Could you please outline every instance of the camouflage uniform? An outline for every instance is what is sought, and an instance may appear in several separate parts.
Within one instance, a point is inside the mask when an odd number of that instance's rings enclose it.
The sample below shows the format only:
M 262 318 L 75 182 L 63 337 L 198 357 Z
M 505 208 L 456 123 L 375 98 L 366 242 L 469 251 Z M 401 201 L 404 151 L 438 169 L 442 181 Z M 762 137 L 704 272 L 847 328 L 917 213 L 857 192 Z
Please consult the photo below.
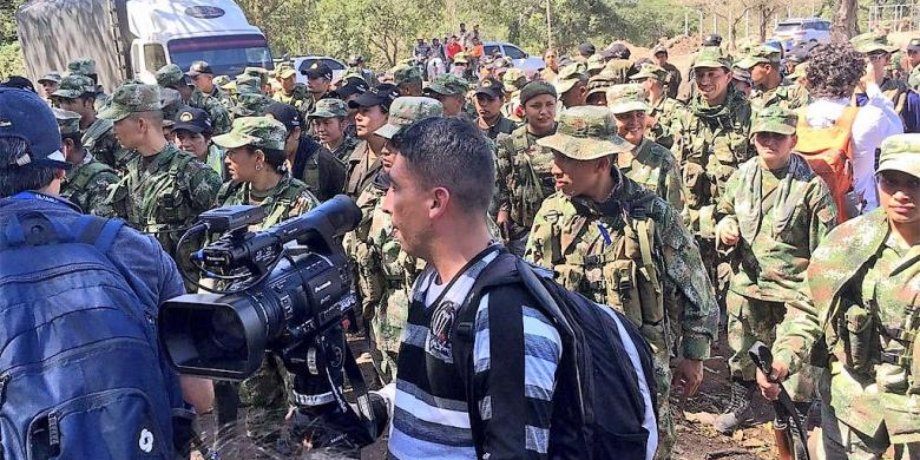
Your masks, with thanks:
M 767 89 L 756 86 L 749 99 L 753 117 L 767 107 L 778 106 L 786 109 L 795 110 L 806 106 L 809 102 L 809 96 L 805 88 L 790 81 L 784 79 L 779 86 Z M 767 63 L 779 69 L 781 58 L 780 50 L 763 45 L 751 49 L 746 57 L 735 63 L 735 67 L 746 70 L 750 70 L 758 64 Z
M 523 118 L 518 112 L 521 106 L 520 99 L 520 91 L 528 82 L 527 78 L 522 70 L 515 68 L 510 68 L 502 77 L 502 81 L 505 93 L 510 95 L 502 108 L 502 115 L 515 123 L 519 124 L 523 122 Z
M 423 80 L 422 71 L 416 65 L 398 65 L 390 70 L 393 76 L 393 84 L 397 85 L 402 92 L 402 85 L 415 84 L 421 84 Z M 404 96 L 409 95 L 404 92 L 403 91 Z
M 80 75 L 90 77 L 94 79 L 99 77 L 96 71 L 96 61 L 90 58 L 80 58 L 73 61 L 70 61 L 67 66 L 68 71 L 68 75 Z M 97 99 L 105 95 L 101 85 L 96 82 L 94 86 Z
M 724 194 L 724 188 L 729 178 L 739 165 L 751 158 L 754 152 L 749 140 L 751 116 L 750 106 L 742 94 L 729 85 L 725 101 L 721 106 L 710 107 L 699 94 L 695 95 L 685 111 L 672 121 L 671 130 L 674 136 L 673 153 L 680 162 L 686 194 L 686 206 L 683 214 L 688 227 L 695 234 L 704 260 L 707 260 L 711 278 L 722 303 L 733 268 L 733 257 L 718 255 L 716 251 L 714 211 L 717 203 Z M 696 58 L 696 67 L 722 67 L 728 69 L 728 64 L 718 47 L 702 47 Z
M 556 80 L 554 83 L 557 93 L 560 97 L 575 87 L 579 83 L 587 83 L 588 79 L 585 64 L 575 63 L 562 68 L 560 70 Z
M 634 145 L 630 151 L 620 153 L 617 157 L 617 165 L 626 176 L 664 199 L 679 213 L 683 210 L 684 204 L 683 196 L 684 192 L 677 161 L 669 150 L 645 137 L 638 145 Z M 646 91 L 639 85 L 631 84 L 629 85 L 615 85 L 607 90 L 607 101 L 610 111 L 615 115 L 639 110 L 649 113 L 651 108 L 646 102 Z
M 674 142 L 671 127 L 674 118 L 679 117 L 680 113 L 684 106 L 680 101 L 669 96 L 668 93 L 664 93 L 658 101 L 652 105 L 651 109 L 648 113 L 652 120 L 652 124 L 647 134 L 647 137 L 666 148 L 671 148 Z M 646 63 L 641 66 L 640 71 L 631 77 L 631 81 L 638 81 L 646 79 L 654 79 L 664 84 L 668 77 L 668 72 L 664 69 L 656 65 Z
M 734 250 L 741 261 L 739 269 L 732 279 L 726 301 L 728 316 L 728 343 L 732 351 L 729 366 L 735 388 L 727 412 L 716 420 L 717 430 L 731 432 L 740 424 L 754 415 L 748 408 L 756 369 L 748 354 L 750 347 L 758 340 L 770 345 L 774 341 L 776 326 L 783 321 L 789 304 L 796 305 L 806 297 L 805 274 L 811 254 L 836 222 L 837 211 L 827 186 L 799 155 L 791 154 L 787 165 L 779 171 L 767 169 L 758 156 L 742 164 L 729 180 L 717 209 L 717 217 L 721 218 L 716 233 L 730 224 L 738 227 L 740 236 Z M 794 135 L 797 119 L 795 113 L 774 105 L 755 115 L 751 133 L 765 132 Z M 795 401 L 803 403 L 803 413 L 814 398 L 815 382 L 820 374 L 818 368 L 804 368 L 786 387 Z
M 319 118 L 338 118 L 343 122 L 347 115 L 347 107 L 344 101 L 333 98 L 329 98 L 318 101 L 313 112 L 308 116 L 312 128 L 312 120 Z M 345 133 L 341 142 L 337 147 L 331 148 L 325 144 L 321 144 L 330 151 L 335 158 L 344 163 L 348 160 L 357 145 L 359 140 Z
M 555 271 L 561 284 L 599 303 L 609 305 L 628 316 L 640 329 L 652 348 L 658 387 L 659 447 L 657 458 L 669 458 L 675 437 L 669 402 L 671 378 L 669 363 L 672 348 L 680 340 L 681 358 L 703 360 L 709 357 L 711 343 L 717 333 L 718 309 L 700 257 L 691 235 L 682 224 L 680 215 L 663 200 L 626 177 L 615 168 L 611 172 L 617 184 L 605 202 L 597 203 L 582 197 L 569 198 L 560 191 L 547 198 L 536 215 L 525 253 L 526 259 Z M 540 145 L 576 160 L 591 160 L 628 151 L 630 144 L 615 135 L 615 128 L 607 110 L 599 107 L 577 107 L 562 112 L 556 135 L 539 139 Z M 671 318 L 680 320 L 680 336 L 672 335 Z M 679 291 L 679 295 L 666 299 L 666 293 Z
M 67 172 L 60 189 L 60 196 L 79 206 L 82 211 L 88 214 L 97 214 L 99 209 L 103 207 L 108 196 L 108 189 L 119 181 L 118 175 L 112 168 L 94 159 L 92 155 L 84 150 L 85 155 L 80 163 L 73 165 Z M 79 134 L 80 114 L 54 108 L 53 111 L 62 136 Z
M 230 116 L 227 110 L 218 99 L 213 98 L 207 95 L 195 88 L 186 102 L 189 106 L 207 111 L 211 120 L 215 135 L 223 134 L 229 131 L 231 126 Z M 177 88 L 183 85 L 188 85 L 190 81 L 188 76 L 175 64 L 169 64 L 159 69 L 156 73 L 156 79 L 158 84 L 163 88 Z
M 272 98 L 273 100 L 291 105 L 297 109 L 302 115 L 305 120 L 309 112 L 305 109 L 307 105 L 312 104 L 312 101 L 308 103 L 307 101 L 312 99 L 307 86 L 301 83 L 296 83 L 290 94 L 284 94 L 283 90 L 276 91 Z M 296 76 L 296 71 L 289 64 L 281 64 L 276 70 L 276 74 L 279 79 L 284 79 Z
M 149 157 L 135 156 L 128 162 L 126 175 L 110 193 L 101 215 L 116 215 L 126 220 L 129 225 L 143 232 L 153 234 L 169 254 L 194 278 L 197 270 L 190 266 L 189 255 L 195 248 L 193 240 L 178 253 L 176 246 L 182 234 L 179 230 L 193 223 L 200 213 L 213 207 L 221 180 L 215 171 L 189 154 L 168 143 L 159 153 Z M 155 86 L 136 84 L 126 84 L 116 90 L 107 108 L 98 116 L 116 122 L 134 113 L 160 110 L 159 89 Z
M 530 133 L 526 125 L 515 129 L 510 135 L 497 137 L 496 142 L 497 191 L 495 201 L 499 210 L 508 212 L 510 223 L 505 236 L 509 250 L 518 255 L 523 254 L 523 246 L 527 239 L 527 235 L 533 224 L 533 218 L 544 199 L 555 192 L 555 184 L 551 172 L 553 157 L 551 152 L 537 145 L 538 136 Z M 556 94 L 551 85 L 541 82 L 532 82 L 521 92 L 523 96 L 535 89 L 541 90 L 543 94 Z M 528 100 L 525 96 L 522 101 Z
M 430 97 L 438 99 L 438 95 L 443 96 L 466 96 L 470 88 L 468 81 L 462 78 L 452 74 L 444 74 L 437 77 L 431 81 L 428 87 L 424 89 L 424 93 Z M 461 109 L 459 114 L 452 115 L 461 118 L 465 118 L 472 122 L 475 120 L 475 115 L 471 116 L 468 111 L 470 104 L 466 104 Z
M 274 443 L 288 410 L 288 397 L 293 387 L 293 377 L 284 367 L 282 360 L 273 354 L 267 354 L 258 370 L 239 384 L 239 394 L 241 406 L 249 408 L 246 420 L 246 430 L 248 436 L 264 446 Z M 300 215 L 318 205 L 318 201 L 309 191 L 306 185 L 298 180 L 288 177 L 284 177 L 270 190 L 256 194 L 252 189 L 251 183 L 226 182 L 220 189 L 217 200 L 221 206 L 257 204 L 266 211 L 266 216 L 260 224 L 249 228 L 253 231 L 263 230 L 276 224 Z M 215 144 L 226 149 L 236 148 L 248 145 L 257 148 L 269 148 L 283 151 L 286 138 L 286 129 L 282 123 L 267 117 L 245 117 L 236 120 L 230 133 L 214 137 Z
M 251 93 L 245 92 L 238 95 L 236 104 L 230 109 L 230 113 L 236 118 L 251 117 L 257 117 L 265 115 L 266 109 L 276 101 L 260 93 Z

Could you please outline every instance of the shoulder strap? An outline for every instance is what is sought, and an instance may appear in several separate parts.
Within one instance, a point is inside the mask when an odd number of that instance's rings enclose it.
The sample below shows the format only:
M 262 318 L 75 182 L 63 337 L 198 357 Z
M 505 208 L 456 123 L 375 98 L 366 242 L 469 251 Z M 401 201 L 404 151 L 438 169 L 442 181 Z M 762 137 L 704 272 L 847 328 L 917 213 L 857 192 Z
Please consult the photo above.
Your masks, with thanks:
M 181 154 L 180 152 L 178 160 L 172 162 L 169 172 L 170 177 L 172 180 L 180 189 L 185 190 L 186 188 L 182 182 L 178 180 L 179 175 L 186 171 L 188 164 L 192 162 L 195 159 L 189 154 Z
M 115 171 L 107 165 L 98 161 L 93 161 L 80 169 L 79 173 L 74 177 L 73 182 L 74 186 L 78 189 L 83 189 L 88 184 L 99 174 L 107 171 L 115 174 Z

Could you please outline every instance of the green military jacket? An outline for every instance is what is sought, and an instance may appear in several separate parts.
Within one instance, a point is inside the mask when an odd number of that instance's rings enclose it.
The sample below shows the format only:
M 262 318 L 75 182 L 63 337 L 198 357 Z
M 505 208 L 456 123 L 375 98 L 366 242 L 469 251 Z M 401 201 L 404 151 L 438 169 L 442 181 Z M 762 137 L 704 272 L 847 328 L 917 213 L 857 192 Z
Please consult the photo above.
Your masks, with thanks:
M 777 339 L 773 347 L 777 361 L 788 363 L 792 373 L 805 362 L 828 368 L 825 399 L 835 410 L 838 419 L 867 436 L 887 436 L 892 444 L 920 442 L 920 348 L 916 335 L 920 329 L 920 246 L 909 247 L 892 234 L 885 212 L 880 208 L 865 215 L 849 220 L 834 229 L 814 252 L 808 271 L 808 282 L 812 298 L 799 309 L 792 309 L 777 330 Z
M 99 118 L 85 130 L 81 139 L 84 149 L 92 155 L 96 160 L 113 168 L 119 175 L 123 175 L 126 169 L 127 162 L 136 154 L 122 147 L 114 136 L 113 125 L 113 121 Z
M 212 125 L 214 135 L 224 134 L 230 131 L 231 125 L 231 121 L 229 113 L 226 107 L 222 104 L 220 100 L 204 94 L 201 90 L 195 89 L 189 99 L 188 105 L 208 112 Z
M 220 206 L 239 205 L 257 205 L 265 209 L 267 215 L 260 224 L 250 229 L 254 231 L 266 229 L 278 223 L 303 214 L 318 205 L 318 201 L 303 182 L 289 177 L 283 177 L 275 187 L 265 192 L 259 193 L 252 190 L 251 182 L 237 183 L 230 181 L 223 184 L 219 190 L 217 199 Z
M 647 132 L 647 137 L 666 148 L 672 148 L 674 141 L 674 137 L 671 128 L 674 119 L 680 116 L 679 112 L 685 107 L 679 100 L 668 97 L 662 97 L 652 108 L 649 114 L 655 121 L 654 125 Z
M 497 122 L 489 127 L 487 130 L 480 129 L 488 138 L 494 141 L 501 134 L 511 134 L 514 130 L 518 128 L 518 125 L 504 116 L 500 116 Z M 478 120 L 477 125 L 478 127 Z
M 360 141 L 353 136 L 345 135 L 341 144 L 334 149 L 330 149 L 324 143 L 323 146 L 330 150 L 333 156 L 341 162 L 346 163 Z
M 800 156 L 793 154 L 786 168 L 781 171 L 770 171 L 763 166 L 759 157 L 748 160 L 730 178 L 717 209 L 717 218 L 732 221 L 739 226 L 741 237 L 735 249 L 740 255 L 741 264 L 730 285 L 731 290 L 742 296 L 773 302 L 786 302 L 807 297 L 805 273 L 813 252 L 836 222 L 837 212 L 833 199 L 824 181 L 817 176 Z
M 711 343 L 717 336 L 718 308 L 698 250 L 692 236 L 683 225 L 680 215 L 663 200 L 615 170 L 618 184 L 606 202 L 598 204 L 579 198 L 572 200 L 559 191 L 547 198 L 536 215 L 525 252 L 525 258 L 534 263 L 555 270 L 559 283 L 596 301 L 619 309 L 639 326 L 654 348 L 670 350 L 672 341 L 668 318 L 679 318 L 682 335 L 681 347 L 683 357 L 698 360 L 708 358 Z M 680 291 L 675 302 L 665 302 L 664 294 L 672 289 Z
M 667 201 L 676 211 L 681 212 L 684 206 L 684 190 L 677 161 L 669 150 L 658 144 L 648 139 L 645 139 L 630 152 L 617 154 L 617 164 L 621 171 L 630 179 L 638 183 Z
M 684 185 L 687 191 L 684 215 L 690 229 L 698 238 L 713 239 L 715 227 L 714 216 L 715 206 L 724 194 L 725 185 L 738 166 L 752 157 L 755 152 L 750 142 L 751 109 L 743 94 L 730 87 L 724 105 L 710 108 L 698 94 L 673 122 L 672 129 L 674 136 L 673 154 L 680 161 Z
M 79 164 L 73 166 L 67 173 L 61 185 L 60 196 L 79 206 L 82 211 L 88 214 L 97 214 L 104 211 L 110 188 L 119 182 L 119 178 L 115 170 L 105 164 L 94 159 L 92 154 L 87 153 L 83 161 Z
M 752 93 L 749 99 L 753 116 L 767 107 L 778 105 L 784 108 L 794 111 L 806 106 L 810 103 L 810 97 L 805 87 L 785 79 L 780 85 L 775 88 L 768 90 L 755 89 Z
M 306 120 L 306 116 L 309 112 L 306 107 L 308 106 L 312 107 L 312 98 L 306 86 L 301 83 L 296 83 L 291 95 L 285 95 L 283 90 L 276 91 L 272 98 L 276 101 L 291 105 L 297 109 L 304 116 L 304 120 Z
M 544 199 L 555 192 L 555 185 L 551 172 L 553 161 L 552 152 L 537 145 L 538 137 L 530 133 L 526 125 L 518 128 L 509 135 L 498 137 L 496 154 L 497 172 L 497 192 L 496 201 L 500 210 L 509 212 L 511 224 L 511 238 L 518 238 L 532 227 L 534 216 Z

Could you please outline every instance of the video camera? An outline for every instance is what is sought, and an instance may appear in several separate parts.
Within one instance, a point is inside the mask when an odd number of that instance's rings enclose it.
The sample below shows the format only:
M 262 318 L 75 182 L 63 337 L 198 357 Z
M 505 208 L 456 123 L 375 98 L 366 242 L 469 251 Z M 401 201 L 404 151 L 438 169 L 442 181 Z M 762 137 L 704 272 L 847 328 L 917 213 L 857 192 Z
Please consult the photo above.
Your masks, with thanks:
M 181 239 L 178 246 L 187 238 L 197 233 L 222 233 L 221 238 L 192 254 L 193 263 L 227 289 L 204 288 L 214 294 L 188 294 L 171 299 L 162 305 L 159 317 L 159 331 L 169 359 L 180 373 L 218 379 L 242 380 L 259 368 L 267 350 L 277 353 L 289 368 L 307 365 L 310 357 L 295 351 L 331 326 L 340 324 L 343 315 L 355 307 L 356 298 L 351 289 L 351 276 L 346 256 L 337 239 L 355 227 L 361 219 L 361 212 L 350 198 L 341 194 L 299 217 L 283 222 L 263 231 L 251 232 L 247 228 L 264 220 L 264 210 L 257 206 L 228 206 L 203 213 L 196 224 Z

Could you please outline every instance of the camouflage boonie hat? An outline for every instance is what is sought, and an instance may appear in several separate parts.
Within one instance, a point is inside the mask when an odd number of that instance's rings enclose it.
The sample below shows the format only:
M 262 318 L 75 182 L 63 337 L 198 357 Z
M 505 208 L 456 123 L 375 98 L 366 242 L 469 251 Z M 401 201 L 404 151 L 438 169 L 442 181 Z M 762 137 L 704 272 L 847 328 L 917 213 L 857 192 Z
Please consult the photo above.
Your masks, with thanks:
M 607 105 L 610 111 L 614 114 L 622 114 L 635 111 L 649 112 L 651 109 L 647 102 L 647 94 L 644 88 L 638 84 L 622 84 L 610 87 L 606 93 Z
M 538 145 L 554 150 L 572 159 L 579 160 L 592 160 L 615 154 L 632 150 L 633 146 L 624 139 L 616 134 L 617 130 L 610 111 L 606 107 L 592 106 L 580 106 L 563 110 L 559 116 L 556 134 L 536 140 Z
M 785 135 L 790 135 L 795 134 L 798 120 L 797 114 L 790 110 L 777 106 L 770 106 L 756 113 L 753 117 L 750 131 L 752 136 L 757 133 L 764 132 L 775 133 Z
M 48 72 L 36 81 L 41 84 L 44 81 L 48 81 L 60 84 L 59 83 L 62 81 L 62 76 L 57 72 Z
M 881 33 L 868 32 L 863 34 L 858 35 L 850 40 L 851 43 L 857 51 L 866 54 L 881 51 L 888 53 L 892 53 L 898 50 L 898 47 L 889 43 L 885 34 Z
M 76 74 L 90 76 L 88 75 L 96 74 L 96 64 L 94 60 L 90 58 L 80 58 L 68 63 L 67 69 L 70 74 Z
M 80 127 L 80 123 L 81 115 L 78 113 L 61 109 L 54 107 L 52 111 L 57 122 L 61 135 L 77 134 L 81 132 Z
M 876 172 L 889 171 L 899 171 L 920 178 L 920 134 L 899 134 L 886 138 L 883 142 L 881 146 L 878 166 Z
M 348 111 L 346 103 L 343 100 L 335 98 L 328 98 L 317 101 L 314 107 L 314 111 L 308 115 L 308 119 L 319 118 L 343 118 L 347 116 Z
M 238 94 L 261 94 L 262 90 L 261 81 L 259 77 L 257 77 L 245 74 L 240 74 L 234 82 L 231 82 L 235 87 Z
M 521 90 L 528 82 L 526 75 L 523 70 L 516 68 L 511 68 L 506 71 L 502 77 L 502 82 L 504 91 L 510 93 Z
M 393 76 L 393 83 L 398 86 L 404 84 L 419 83 L 423 80 L 421 71 L 417 66 L 401 65 L 390 69 Z
M 237 117 L 258 117 L 264 115 L 267 108 L 276 101 L 260 93 L 243 92 L 237 96 L 237 103 L 230 108 L 230 112 Z
M 87 93 L 92 94 L 96 94 L 96 86 L 90 77 L 80 74 L 71 74 L 61 80 L 57 90 L 52 93 L 51 96 L 69 99 L 75 99 Z
M 160 94 L 160 88 L 154 85 L 136 84 L 125 84 L 115 90 L 111 97 L 108 105 L 103 111 L 98 114 L 99 118 L 107 119 L 117 122 L 129 116 L 133 113 L 153 111 L 160 111 L 162 108 Z
M 585 65 L 582 63 L 575 63 L 561 69 L 557 77 L 555 84 L 556 90 L 559 95 L 561 95 L 570 90 L 579 82 L 586 82 L 588 78 Z
M 639 72 L 630 77 L 631 80 L 638 80 L 651 78 L 662 82 L 666 82 L 668 77 L 668 72 L 660 66 L 650 63 L 646 63 L 641 65 Z
M 700 48 L 692 67 L 695 68 L 703 67 L 712 68 L 717 68 L 721 67 L 729 70 L 731 69 L 731 65 L 728 59 L 723 55 L 722 51 L 719 47 L 711 46 L 705 46 Z
M 426 97 L 399 97 L 394 100 L 390 107 L 388 120 L 386 124 L 373 133 L 388 140 L 399 133 L 402 128 L 407 127 L 415 122 L 424 118 L 443 116 L 443 105 L 438 101 L 434 99 Z
M 748 70 L 758 64 L 763 63 L 768 63 L 779 64 L 781 57 L 781 51 L 771 46 L 762 45 L 752 48 L 750 51 L 745 57 L 734 64 L 734 66 L 743 69 Z
M 247 146 L 259 148 L 278 150 L 284 150 L 287 134 L 285 125 L 271 117 L 260 116 L 256 117 L 242 117 L 235 120 L 229 133 L 217 136 L 212 139 L 215 144 L 225 149 L 232 149 Z
M 430 84 L 426 91 L 433 92 L 443 95 L 450 96 L 465 95 L 469 89 L 469 83 L 464 79 L 452 74 L 443 74 L 436 77 Z
M 156 72 L 156 80 L 158 85 L 164 88 L 177 88 L 183 85 L 188 85 L 190 81 L 187 76 L 177 64 L 169 64 L 162 67 Z
M 297 75 L 297 73 L 293 66 L 285 63 L 286 64 L 281 64 L 275 69 L 275 73 L 276 77 L 282 79 L 286 79 Z

